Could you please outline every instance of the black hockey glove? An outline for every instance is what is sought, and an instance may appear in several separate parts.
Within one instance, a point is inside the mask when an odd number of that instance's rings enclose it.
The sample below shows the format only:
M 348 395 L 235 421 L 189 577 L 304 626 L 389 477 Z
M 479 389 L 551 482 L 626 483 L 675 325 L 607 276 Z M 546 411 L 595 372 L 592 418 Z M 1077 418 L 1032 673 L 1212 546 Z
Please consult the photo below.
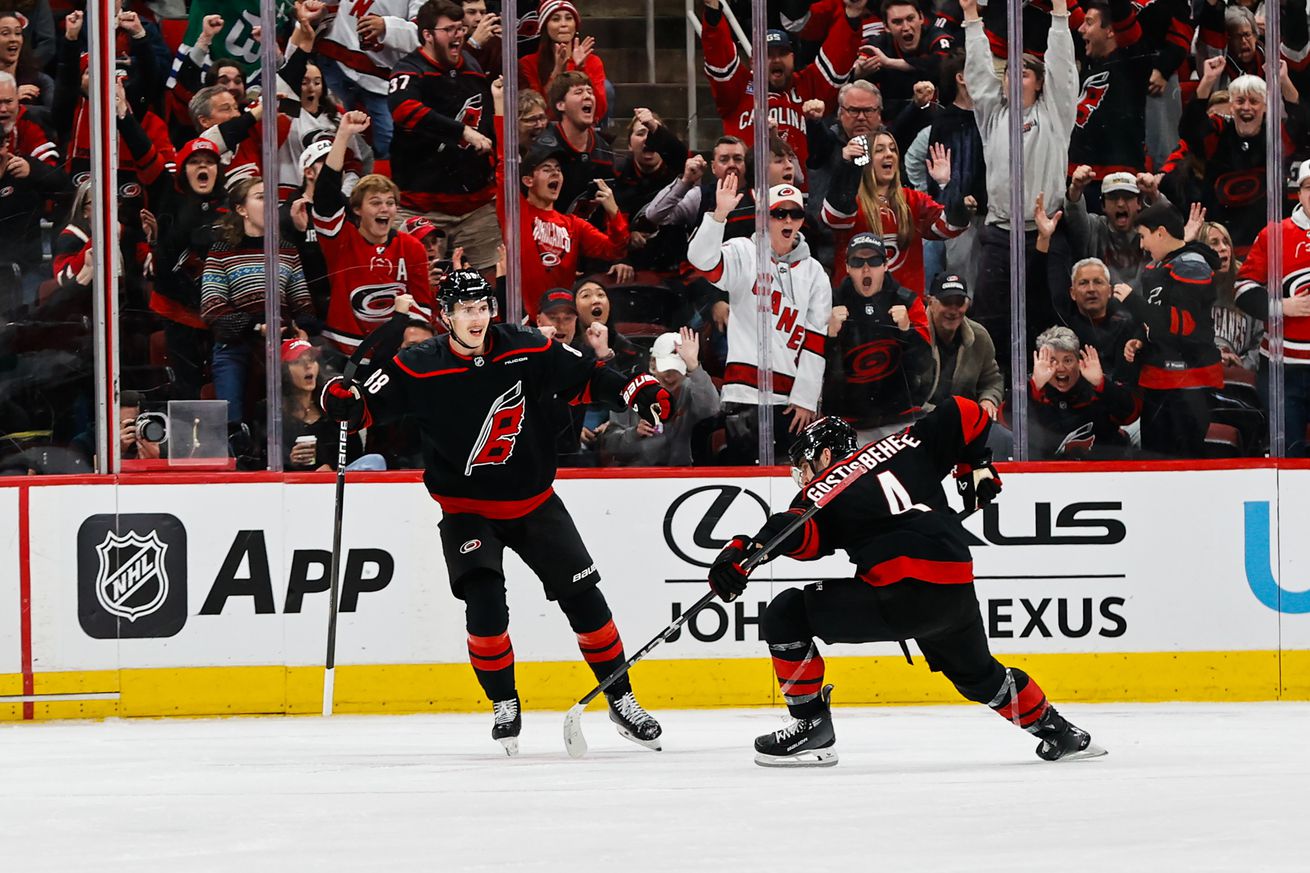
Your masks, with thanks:
M 324 386 L 319 398 L 320 406 L 328 417 L 339 422 L 346 422 L 351 431 L 358 430 L 366 411 L 366 406 L 357 383 L 345 381 L 339 376 L 331 379 Z
M 976 465 L 962 463 L 955 466 L 954 475 L 958 490 L 963 500 L 965 513 L 971 513 L 991 503 L 1002 490 L 1002 480 L 990 461 L 986 460 Z
M 744 592 L 747 586 L 749 573 L 742 566 L 745 560 L 760 548 L 745 535 L 738 535 L 732 539 L 716 558 L 711 567 L 708 577 L 710 587 L 719 598 L 726 602 L 731 602 Z
M 668 420 L 672 412 L 672 398 L 668 391 L 651 374 L 642 374 L 632 379 L 622 390 L 622 400 L 626 406 L 635 410 L 642 419 L 653 425 Z

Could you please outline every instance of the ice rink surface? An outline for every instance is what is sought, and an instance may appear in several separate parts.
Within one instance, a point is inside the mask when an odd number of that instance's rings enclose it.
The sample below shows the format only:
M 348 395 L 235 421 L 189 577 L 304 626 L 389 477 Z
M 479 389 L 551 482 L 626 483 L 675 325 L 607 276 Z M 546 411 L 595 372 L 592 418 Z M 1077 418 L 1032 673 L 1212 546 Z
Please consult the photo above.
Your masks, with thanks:
M 1310 871 L 1310 704 L 1070 705 L 1061 709 L 1111 752 L 1105 759 L 1048 765 L 1033 756 L 1035 741 L 981 707 L 836 708 L 839 765 L 826 769 L 771 771 L 752 764 L 751 739 L 784 723 L 782 710 L 664 711 L 665 752 L 648 752 L 618 737 L 596 704 L 583 721 L 592 752 L 576 762 L 563 753 L 561 712 L 526 712 L 522 756 L 509 760 L 489 738 L 491 715 L 358 716 L 5 724 L 0 727 L 0 869 L 25 873 L 148 871 L 497 871 L 670 871 L 1114 871 Z

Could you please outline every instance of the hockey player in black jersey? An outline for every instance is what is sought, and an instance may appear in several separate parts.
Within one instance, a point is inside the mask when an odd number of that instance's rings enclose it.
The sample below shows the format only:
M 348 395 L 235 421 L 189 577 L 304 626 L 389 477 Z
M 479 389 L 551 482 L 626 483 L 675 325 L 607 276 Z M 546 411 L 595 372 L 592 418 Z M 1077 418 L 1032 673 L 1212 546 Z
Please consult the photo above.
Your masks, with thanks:
M 982 703 L 1038 738 L 1037 756 L 1050 761 L 1105 754 L 1088 735 L 1058 714 L 1035 681 L 1018 668 L 1006 668 L 991 655 L 975 592 L 967 534 L 947 502 L 940 482 L 953 468 L 968 506 L 988 503 L 1001 488 L 985 447 L 990 418 L 976 403 L 956 396 L 906 430 L 859 449 L 851 426 L 830 416 L 810 424 L 790 450 L 793 473 L 803 490 L 788 512 L 773 515 L 754 536 L 736 536 L 715 560 L 709 575 L 711 587 L 726 601 L 744 592 L 748 580 L 741 563 L 796 518 L 819 490 L 838 484 L 855 470 L 862 473 L 773 552 L 808 561 L 844 550 L 857 569 L 853 578 L 826 581 L 783 591 L 767 606 L 761 625 L 793 723 L 755 740 L 756 762 L 764 766 L 829 766 L 838 762 L 829 705 L 832 686 L 824 684 L 824 662 L 814 642 L 815 636 L 830 644 L 915 639 L 931 670 L 943 673 L 967 699 Z
M 630 406 L 652 421 L 667 419 L 671 406 L 669 395 L 651 375 L 629 380 L 597 362 L 608 354 L 603 324 L 588 329 L 596 357 L 588 356 L 533 329 L 492 323 L 496 313 L 495 293 L 477 272 L 460 269 L 444 276 L 438 291 L 441 318 L 450 332 L 405 350 L 370 373 L 361 385 L 334 380 L 325 386 L 321 399 L 328 416 L 362 428 L 406 415 L 418 423 L 423 443 L 426 487 L 442 509 L 441 540 L 453 594 L 465 602 L 469 657 L 477 678 L 494 707 L 493 735 L 511 756 L 517 753 L 521 719 L 510 637 L 502 556 L 506 547 L 514 550 L 542 581 L 548 598 L 558 603 L 575 633 L 583 656 L 601 681 L 627 660 L 607 602 L 597 587 L 599 574 L 553 484 L 556 469 L 555 438 L 549 406 L 557 396 L 572 402 Z M 626 676 L 607 692 L 611 719 L 624 737 L 658 751 L 661 725 L 638 704 Z

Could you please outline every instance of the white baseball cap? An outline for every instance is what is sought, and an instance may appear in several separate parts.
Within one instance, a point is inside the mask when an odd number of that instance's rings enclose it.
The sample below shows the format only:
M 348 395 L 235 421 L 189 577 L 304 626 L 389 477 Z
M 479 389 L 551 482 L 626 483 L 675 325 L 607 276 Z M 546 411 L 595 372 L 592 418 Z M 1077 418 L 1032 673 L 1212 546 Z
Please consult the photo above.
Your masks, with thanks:
M 669 370 L 675 370 L 685 375 L 687 371 L 686 363 L 678 352 L 681 341 L 680 334 L 673 332 L 667 332 L 657 337 L 651 348 L 651 355 L 656 371 L 663 372 Z
M 1114 192 L 1127 192 L 1133 194 L 1140 194 L 1140 190 L 1137 184 L 1135 176 L 1131 173 L 1125 172 L 1114 172 L 1106 175 L 1102 180 L 1101 191 L 1103 195 Z
M 793 203 L 798 206 L 804 207 L 803 195 L 799 189 L 789 184 L 782 184 L 771 187 L 768 193 L 768 205 L 770 209 L 783 203 Z
M 1310 179 L 1310 160 L 1306 160 L 1301 164 L 1297 175 L 1297 179 L 1296 183 L 1298 187 L 1308 179 Z
M 300 155 L 299 164 L 302 174 L 317 161 L 326 157 L 332 148 L 332 140 L 318 139 L 308 144 Z

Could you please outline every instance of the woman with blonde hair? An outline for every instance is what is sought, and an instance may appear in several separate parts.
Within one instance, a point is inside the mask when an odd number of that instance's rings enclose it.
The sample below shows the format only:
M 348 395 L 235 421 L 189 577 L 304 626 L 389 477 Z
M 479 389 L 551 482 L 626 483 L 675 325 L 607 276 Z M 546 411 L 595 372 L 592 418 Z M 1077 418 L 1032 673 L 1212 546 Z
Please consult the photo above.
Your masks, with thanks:
M 929 174 L 940 187 L 946 202 L 941 204 L 922 191 L 904 188 L 901 177 L 899 149 L 893 136 L 886 128 L 879 128 L 866 135 L 852 137 L 842 151 L 842 161 L 834 173 L 821 213 L 823 222 L 837 231 L 836 251 L 844 251 L 847 241 L 857 233 L 871 232 L 881 238 L 885 246 L 887 267 L 899 284 L 922 296 L 926 285 L 922 240 L 942 240 L 958 236 L 969 227 L 970 217 L 957 186 L 951 186 L 951 151 L 938 144 L 932 146 L 926 163 Z M 840 284 L 846 273 L 844 261 L 836 260 L 832 277 L 834 286 Z
M 1235 304 L 1235 281 L 1240 262 L 1234 256 L 1232 235 L 1220 222 L 1206 221 L 1200 225 L 1197 238 L 1215 251 L 1221 261 L 1214 278 L 1216 299 L 1212 309 L 1215 342 L 1220 351 L 1222 365 L 1237 366 L 1254 372 L 1258 368 L 1260 343 L 1264 332 L 1263 322 L 1237 308 Z

